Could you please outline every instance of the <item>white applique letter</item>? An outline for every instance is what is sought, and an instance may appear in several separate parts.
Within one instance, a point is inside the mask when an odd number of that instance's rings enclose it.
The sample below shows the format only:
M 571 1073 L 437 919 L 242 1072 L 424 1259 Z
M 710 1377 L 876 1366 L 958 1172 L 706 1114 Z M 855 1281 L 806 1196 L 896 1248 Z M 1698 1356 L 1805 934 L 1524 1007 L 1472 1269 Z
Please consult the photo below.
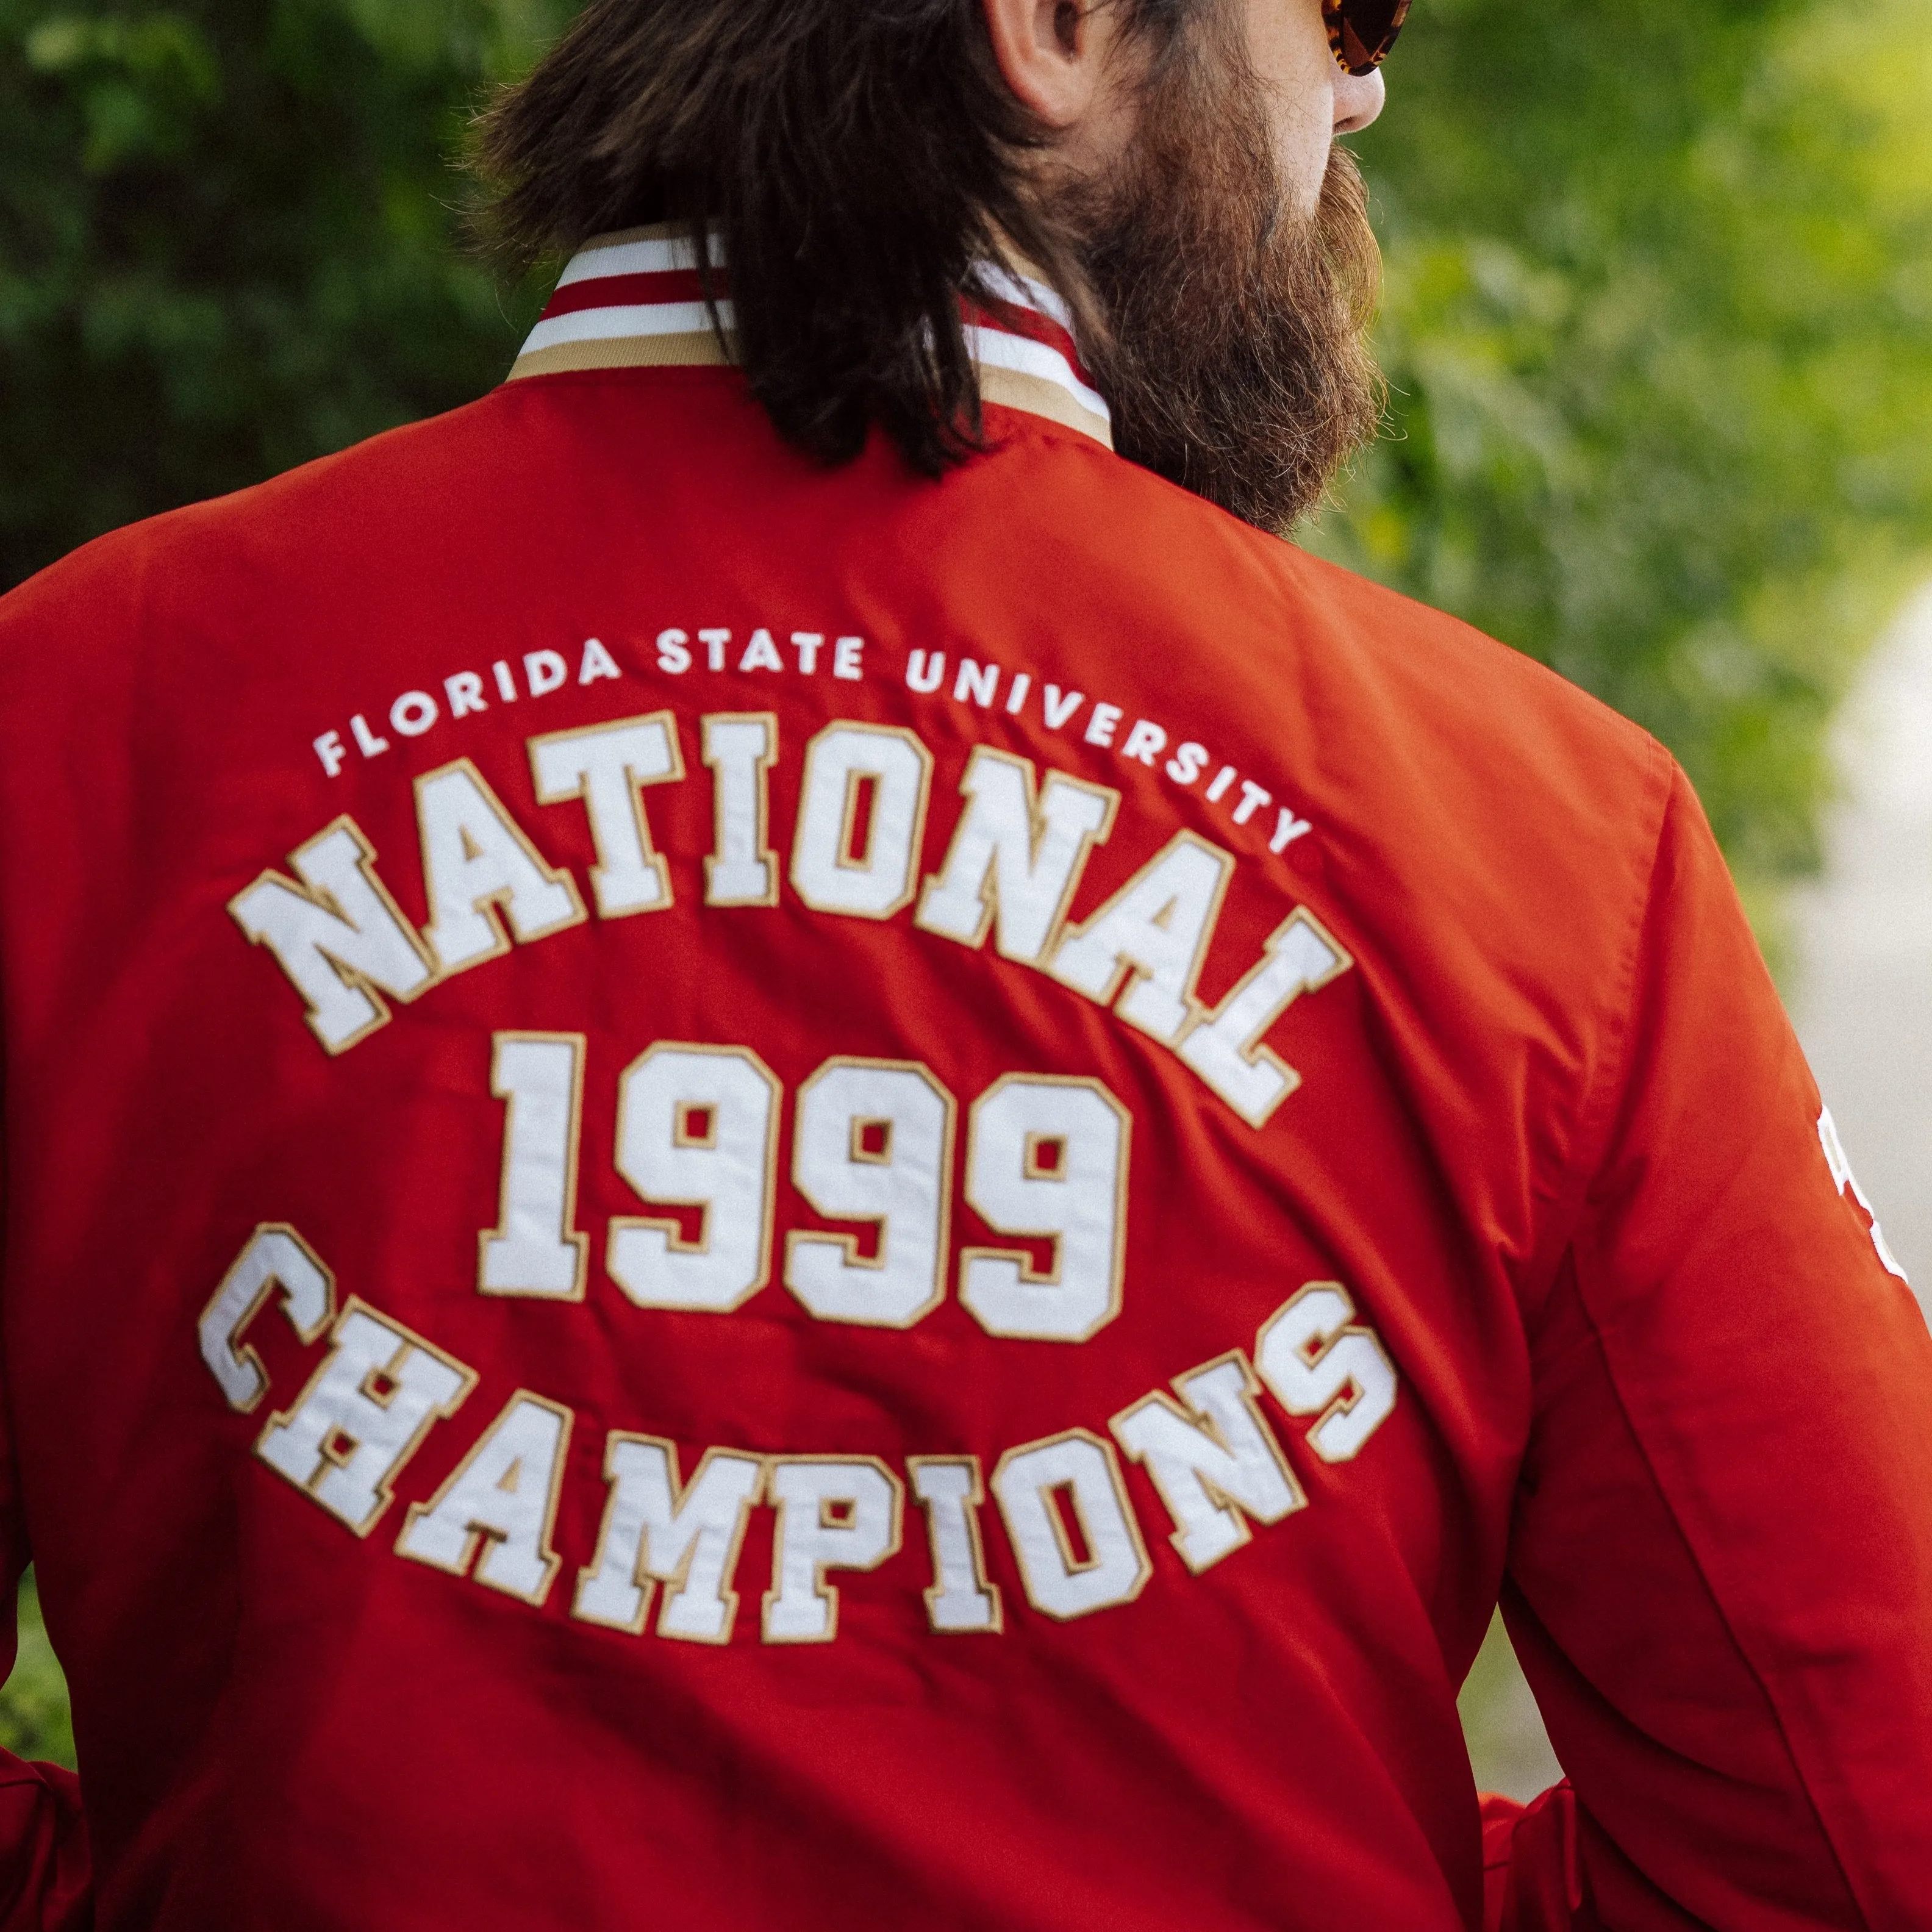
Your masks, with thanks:
M 343 817 L 290 856 L 300 887 L 270 870 L 230 902 L 230 912 L 250 941 L 268 946 L 305 1001 L 308 1024 L 326 1051 L 338 1054 L 386 1024 L 391 1015 L 382 994 L 406 1003 L 427 988 L 436 976 L 424 947 L 374 873 L 374 850 L 352 820 Z

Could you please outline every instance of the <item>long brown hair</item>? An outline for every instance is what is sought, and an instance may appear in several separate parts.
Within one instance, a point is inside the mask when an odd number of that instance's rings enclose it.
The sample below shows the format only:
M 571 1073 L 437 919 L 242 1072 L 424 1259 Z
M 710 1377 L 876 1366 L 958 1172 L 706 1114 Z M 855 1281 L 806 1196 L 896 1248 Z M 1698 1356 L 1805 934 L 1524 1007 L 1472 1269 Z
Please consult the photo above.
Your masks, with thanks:
M 934 475 L 980 445 L 980 393 L 958 310 L 977 265 L 1015 248 L 1065 290 L 1083 322 L 1090 321 L 1070 239 L 1022 188 L 1025 160 L 1045 138 L 1003 82 L 978 0 L 594 0 L 527 80 L 500 94 L 481 118 L 473 165 L 485 186 L 484 230 L 512 266 L 570 251 L 598 232 L 656 222 L 680 225 L 704 250 L 710 235 L 721 243 L 735 316 L 735 352 L 754 393 L 784 436 L 832 463 L 854 456 L 876 422 L 918 471 Z M 1203 0 L 1122 0 L 1132 32 L 1161 50 Z

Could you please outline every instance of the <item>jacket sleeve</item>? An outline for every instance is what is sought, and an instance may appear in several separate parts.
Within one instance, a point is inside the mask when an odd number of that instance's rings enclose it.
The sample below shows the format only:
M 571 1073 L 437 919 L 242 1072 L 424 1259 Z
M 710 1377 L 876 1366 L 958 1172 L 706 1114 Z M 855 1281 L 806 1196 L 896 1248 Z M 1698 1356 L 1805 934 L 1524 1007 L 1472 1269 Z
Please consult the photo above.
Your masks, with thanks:
M 4 1878 L 0 1878 L 0 1932 L 83 1932 L 92 1924 L 92 1886 L 86 1824 L 75 1774 L 56 1766 L 28 1762 L 0 1751 L 0 1858 L 4 1858 Z
M 1502 1607 L 1568 1780 L 1528 1811 L 1493 1804 L 1485 1821 L 1492 1926 L 1516 1932 L 1610 1927 L 1618 1932 L 1816 1932 L 1829 1927 L 1898 1932 L 1932 1926 L 1932 1344 L 1922 1313 L 1856 1186 L 1694 797 L 1678 773 L 1630 958 L 1622 1037 L 1587 1126 L 1589 1178 L 1556 1282 L 1531 1325 L 1534 1417 L 1520 1482 Z

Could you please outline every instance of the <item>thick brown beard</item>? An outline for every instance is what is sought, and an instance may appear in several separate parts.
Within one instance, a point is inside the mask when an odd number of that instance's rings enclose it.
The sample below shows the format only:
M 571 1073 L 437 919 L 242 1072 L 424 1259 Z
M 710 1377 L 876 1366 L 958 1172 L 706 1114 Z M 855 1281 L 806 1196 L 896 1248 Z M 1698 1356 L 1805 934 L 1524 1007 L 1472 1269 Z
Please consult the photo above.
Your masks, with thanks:
M 1348 456 L 1376 436 L 1384 390 L 1367 341 L 1380 286 L 1380 254 L 1367 218 L 1366 192 L 1352 155 L 1334 148 L 1314 214 L 1298 217 L 1286 208 L 1257 83 L 1240 56 L 1208 32 L 1175 50 L 1149 84 L 1139 130 L 1122 169 L 1085 201 L 1077 248 L 1102 327 L 1084 347 L 1112 410 L 1116 446 L 1123 454 L 1264 530 L 1282 536 L 1319 502 Z

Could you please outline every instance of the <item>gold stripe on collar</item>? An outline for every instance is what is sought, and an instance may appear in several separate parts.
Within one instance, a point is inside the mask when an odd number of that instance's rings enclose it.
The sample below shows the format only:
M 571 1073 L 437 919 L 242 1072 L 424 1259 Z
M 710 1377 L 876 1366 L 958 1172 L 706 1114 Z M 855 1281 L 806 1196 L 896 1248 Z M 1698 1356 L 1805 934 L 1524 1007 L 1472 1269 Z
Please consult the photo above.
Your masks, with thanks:
M 657 225 L 596 236 L 574 256 L 506 380 L 516 381 L 565 373 L 641 368 L 718 367 L 732 362 L 730 297 L 721 290 L 716 307 L 725 334 L 722 342 L 694 288 L 694 254 L 686 237 L 673 228 Z M 1052 293 L 1009 273 L 1000 274 L 1000 296 L 1042 317 L 1038 335 L 1009 328 L 981 311 L 967 331 L 984 402 L 1039 416 L 1112 448 L 1106 404 L 1077 371 L 1063 311 Z M 608 301 L 598 301 L 600 283 L 608 283 Z

